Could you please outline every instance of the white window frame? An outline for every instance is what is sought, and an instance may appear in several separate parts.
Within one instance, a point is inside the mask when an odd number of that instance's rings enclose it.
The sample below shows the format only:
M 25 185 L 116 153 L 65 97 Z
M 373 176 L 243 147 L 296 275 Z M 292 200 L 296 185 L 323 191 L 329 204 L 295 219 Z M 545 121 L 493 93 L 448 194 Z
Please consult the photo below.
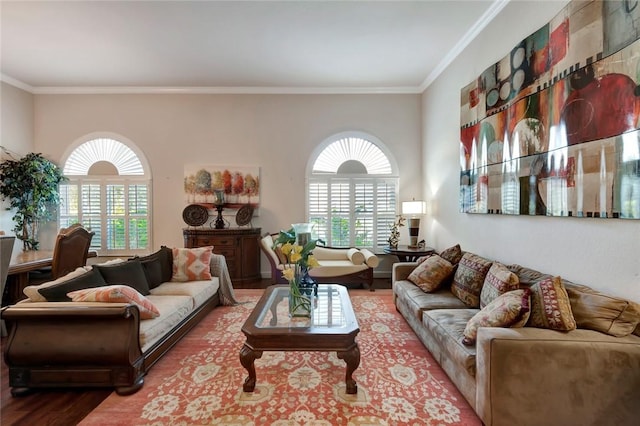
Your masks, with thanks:
M 372 135 L 361 132 L 342 132 L 328 138 L 315 149 L 307 166 L 306 183 L 306 213 L 308 221 L 316 224 L 314 231 L 328 246 L 337 247 L 354 247 L 367 248 L 375 250 L 387 246 L 391 225 L 395 221 L 399 206 L 399 181 L 398 170 L 395 160 L 383 143 Z M 358 138 L 368 142 L 378 148 L 387 159 L 389 173 L 379 174 L 350 174 L 334 172 L 328 172 L 314 173 L 313 168 L 317 160 L 327 147 L 338 141 L 350 138 Z M 370 184 L 374 186 L 373 198 L 370 203 L 370 208 L 362 215 L 354 214 L 357 208 L 356 201 L 356 188 L 357 184 Z M 337 196 L 332 197 L 330 189 L 332 184 L 339 184 L 348 185 L 347 203 L 341 212 L 337 212 L 331 206 L 337 204 Z M 338 242 L 332 235 L 331 227 L 334 220 L 341 217 L 348 220 L 348 239 Z M 364 227 L 371 234 L 364 243 L 358 237 L 358 218 L 371 219 L 370 227 Z M 321 200 L 321 204 L 316 202 L 316 189 L 317 185 L 324 186 L 329 191 L 326 200 Z M 358 153 L 352 158 L 343 158 L 342 162 L 352 159 L 359 160 L 364 164 L 368 160 L 363 157 L 357 158 Z M 374 196 L 380 189 L 384 188 L 387 198 Z M 392 203 L 392 208 L 383 209 L 383 198 L 388 203 Z M 348 210 L 348 216 L 343 212 Z
M 78 188 L 77 214 L 64 214 L 65 207 L 61 206 L 58 222 L 60 227 L 65 227 L 76 220 L 80 223 L 91 223 L 91 219 L 99 218 L 100 230 L 93 229 L 96 233 L 91 244 L 91 248 L 98 251 L 99 256 L 128 256 L 145 254 L 150 252 L 153 246 L 152 225 L 152 182 L 149 172 L 150 168 L 145 157 L 133 142 L 122 136 L 100 132 L 87 135 L 72 144 L 65 154 L 63 164 L 72 159 L 75 151 L 85 143 L 100 139 L 111 139 L 124 145 L 132 151 L 142 167 L 142 171 L 138 170 L 133 174 L 109 175 L 90 175 L 76 174 L 66 175 L 68 180 L 61 184 L 61 189 L 65 186 L 74 186 Z M 124 185 L 123 202 L 125 213 L 122 217 L 124 218 L 124 248 L 110 248 L 108 239 L 107 190 L 108 185 Z M 100 185 L 100 217 L 82 211 L 82 186 L 89 184 Z M 147 197 L 146 215 L 129 215 L 129 188 L 133 185 L 146 185 Z M 130 220 L 142 218 L 147 219 L 147 246 L 131 248 Z M 117 164 L 121 160 L 121 165 L 130 166 L 120 159 L 113 158 L 111 162 Z M 103 157 L 95 161 L 109 161 L 108 154 Z M 61 199 L 65 192 L 61 191 Z M 121 217 L 118 215 L 113 218 Z

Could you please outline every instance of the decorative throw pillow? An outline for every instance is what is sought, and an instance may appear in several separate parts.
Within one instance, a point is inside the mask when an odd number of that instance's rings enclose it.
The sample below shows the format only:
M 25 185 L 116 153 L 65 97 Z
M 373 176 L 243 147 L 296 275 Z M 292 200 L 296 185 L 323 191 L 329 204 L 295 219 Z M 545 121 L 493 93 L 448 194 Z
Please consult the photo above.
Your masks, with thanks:
M 164 282 L 171 281 L 173 270 L 173 253 L 172 249 L 162 245 L 159 250 L 149 255 L 141 257 L 135 257 L 132 259 L 139 259 L 142 264 L 150 290 L 157 287 Z
M 210 262 L 213 246 L 205 246 L 197 248 L 173 248 L 173 275 L 171 281 L 182 282 L 201 280 L 210 280 L 212 277 L 210 271 Z
M 500 295 L 519 288 L 519 281 L 518 276 L 513 273 L 503 264 L 496 262 L 494 262 L 488 272 L 482 287 L 480 298 L 480 308 L 483 308 Z
M 417 266 L 408 276 L 408 280 L 412 282 L 425 292 L 431 292 L 438 289 L 450 275 L 453 271 L 453 266 L 451 263 L 437 255 L 433 255 L 428 258 Z
M 465 328 L 463 342 L 466 345 L 475 345 L 477 334 L 478 327 L 522 327 L 528 321 L 530 310 L 530 296 L 531 294 L 529 289 L 520 289 L 505 293 L 499 296 L 471 318 L 468 322 Z
M 461 248 L 459 244 L 457 244 L 444 250 L 440 253 L 440 257 L 448 261 L 455 266 L 459 263 L 463 256 Z
M 111 265 L 95 265 L 94 268 L 98 270 L 108 285 L 121 284 L 125 284 L 135 289 L 141 294 L 146 295 L 150 294 L 149 290 L 149 286 L 145 272 L 141 262 L 139 259 L 132 259 L 132 260 Z
M 92 270 L 54 285 L 38 289 L 38 293 L 47 301 L 52 302 L 70 301 L 71 300 L 67 295 L 67 293 L 77 290 L 102 286 L 107 285 L 101 274 L 94 269 Z
M 565 331 L 576 329 L 576 323 L 572 313 L 569 297 L 563 285 L 560 277 L 553 277 L 539 282 L 531 286 L 531 314 L 527 325 L 534 327 Z
M 430 254 L 416 258 L 416 262 L 418 265 L 422 263 L 430 257 L 434 255 L 432 254 Z
M 77 269 L 55 280 L 46 282 L 38 285 L 32 285 L 25 287 L 23 291 L 24 295 L 28 297 L 32 302 L 47 302 L 46 298 L 42 296 L 39 291 L 41 289 L 53 286 L 67 281 L 71 279 L 87 273 L 87 269 L 84 267 L 78 267 Z
M 458 265 L 453 281 L 451 289 L 453 294 L 469 307 L 476 308 L 480 307 L 480 296 L 485 278 L 493 262 L 480 256 L 467 252 L 463 256 Z
M 110 285 L 108 286 L 79 290 L 71 292 L 68 295 L 73 302 L 98 302 L 121 303 L 131 303 L 138 307 L 141 319 L 149 319 L 157 317 L 161 314 L 156 306 L 148 299 L 142 295 L 133 288 L 127 285 Z

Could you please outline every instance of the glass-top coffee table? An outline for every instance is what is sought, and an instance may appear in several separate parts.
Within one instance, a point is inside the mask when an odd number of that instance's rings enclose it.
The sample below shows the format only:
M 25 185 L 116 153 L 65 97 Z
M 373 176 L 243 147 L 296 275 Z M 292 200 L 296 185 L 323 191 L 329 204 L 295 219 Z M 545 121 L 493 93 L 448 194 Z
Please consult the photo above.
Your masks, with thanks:
M 357 386 L 351 375 L 360 364 L 360 352 L 355 337 L 360 331 L 347 290 L 344 286 L 333 284 L 318 286 L 318 297 L 314 300 L 311 318 L 290 318 L 288 311 L 289 285 L 274 285 L 267 289 L 242 327 L 242 331 L 247 338 L 240 352 L 240 362 L 249 373 L 242 388 L 246 392 L 253 392 L 256 384 L 256 376 L 254 361 L 262 356 L 263 351 L 335 351 L 338 358 L 346 361 L 346 394 L 357 394 Z

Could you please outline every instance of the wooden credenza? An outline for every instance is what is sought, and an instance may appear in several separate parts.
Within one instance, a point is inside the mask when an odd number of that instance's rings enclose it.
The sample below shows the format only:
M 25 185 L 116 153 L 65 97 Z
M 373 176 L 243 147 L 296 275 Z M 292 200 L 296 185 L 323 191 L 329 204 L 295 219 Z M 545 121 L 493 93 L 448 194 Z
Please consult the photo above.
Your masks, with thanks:
M 261 228 L 239 228 L 217 229 L 201 229 L 183 228 L 184 247 L 191 248 L 213 245 L 213 253 L 224 255 L 232 282 L 237 283 L 259 281 L 261 277 L 260 270 L 260 250 L 259 243 Z

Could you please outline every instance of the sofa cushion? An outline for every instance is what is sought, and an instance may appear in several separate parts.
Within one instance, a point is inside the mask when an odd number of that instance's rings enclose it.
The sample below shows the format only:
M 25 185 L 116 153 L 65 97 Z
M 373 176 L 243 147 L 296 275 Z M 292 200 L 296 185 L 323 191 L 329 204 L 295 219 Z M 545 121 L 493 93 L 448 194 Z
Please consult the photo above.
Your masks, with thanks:
M 129 261 L 108 265 L 95 265 L 94 267 L 102 276 L 105 282 L 110 285 L 121 284 L 125 284 L 137 290 L 141 295 L 149 295 L 149 286 L 145 272 L 141 262 L 139 259 L 133 259 Z
M 476 308 L 480 306 L 480 295 L 485 278 L 493 262 L 472 253 L 466 252 L 463 256 L 458 265 L 453 281 L 451 289 L 452 293 L 461 300 L 469 307 Z
M 408 279 L 419 287 L 423 292 L 431 292 L 437 290 L 453 272 L 453 265 L 448 261 L 437 255 L 433 255 L 417 266 L 410 274 Z
M 28 297 L 30 301 L 35 302 L 45 302 L 48 300 L 38 291 L 41 289 L 53 286 L 64 282 L 81 275 L 87 273 L 87 269 L 84 267 L 78 267 L 77 269 L 55 280 L 46 282 L 38 285 L 32 285 L 25 287 L 23 291 L 24 295 Z
M 612 296 L 606 295 L 588 287 L 563 281 L 564 286 L 570 299 L 571 309 L 578 328 L 590 329 L 619 337 L 623 337 L 633 333 L 640 322 L 640 307 L 636 303 Z
M 73 302 L 97 302 L 120 303 L 130 303 L 136 306 L 140 310 L 140 319 L 145 319 L 154 318 L 160 315 L 160 313 L 154 304 L 149 300 L 138 292 L 133 288 L 127 285 L 111 285 L 100 287 L 83 289 L 67 293 Z
M 498 262 L 494 262 L 488 272 L 483 285 L 480 297 L 480 307 L 481 309 L 485 307 L 499 296 L 510 291 L 515 290 L 519 288 L 519 280 L 516 274 L 508 270 L 507 267 Z
M 196 248 L 173 248 L 173 273 L 171 281 L 178 282 L 182 282 L 204 280 L 211 280 L 210 266 L 210 262 L 213 246 L 204 246 Z
M 507 266 L 509 270 L 517 275 L 520 283 L 520 287 L 529 287 L 536 283 L 545 279 L 552 278 L 553 276 L 549 274 L 544 273 L 516 264 L 512 264 Z
M 147 351 L 150 347 L 175 327 L 182 321 L 193 311 L 192 306 L 193 302 L 191 296 L 180 296 L 178 295 L 170 297 L 153 295 L 152 294 L 147 297 L 156 307 L 160 313 L 160 316 L 152 319 L 147 319 L 140 322 L 140 335 L 139 339 L 141 348 L 143 352 Z
M 429 351 L 433 354 L 435 359 L 442 365 L 443 362 L 453 363 L 470 375 L 475 377 L 476 371 L 476 351 L 474 346 L 467 346 L 462 343 L 464 330 L 470 319 L 480 311 L 477 309 L 465 308 L 467 309 L 441 309 L 428 311 L 424 311 L 422 321 L 425 326 L 436 343 L 435 347 L 428 347 Z
M 393 290 L 400 303 L 405 304 L 411 313 L 417 318 L 421 319 L 423 311 L 427 310 L 442 309 L 455 309 L 466 308 L 466 306 L 462 301 L 452 294 L 449 289 L 440 289 L 430 293 L 424 293 L 421 289 L 411 282 L 407 280 L 393 282 Z
M 478 327 L 522 327 L 528 321 L 530 310 L 530 301 L 531 291 L 528 289 L 520 289 L 507 292 L 499 296 L 476 314 L 470 319 L 464 330 L 463 344 L 468 345 L 474 345 L 476 341 Z
M 219 279 L 213 276 L 212 280 L 204 281 L 193 281 L 188 283 L 166 282 L 150 291 L 152 296 L 188 296 L 192 298 L 192 308 L 198 307 L 215 294 L 219 288 Z
M 567 293 L 563 285 L 560 277 L 555 277 L 543 280 L 531 286 L 531 314 L 527 325 L 534 327 L 565 331 L 576 329 L 576 324 L 571 309 L 570 301 Z
M 172 249 L 162 245 L 159 250 L 149 255 L 140 257 L 137 256 L 133 259 L 139 259 L 142 264 L 148 283 L 149 289 L 155 288 L 164 282 L 170 281 L 173 273 L 173 258 Z
M 51 302 L 58 302 L 69 301 L 72 299 L 66 294 L 77 290 L 104 286 L 107 284 L 99 272 L 93 269 L 85 273 L 63 281 L 54 285 L 43 287 L 37 290 L 45 300 Z

